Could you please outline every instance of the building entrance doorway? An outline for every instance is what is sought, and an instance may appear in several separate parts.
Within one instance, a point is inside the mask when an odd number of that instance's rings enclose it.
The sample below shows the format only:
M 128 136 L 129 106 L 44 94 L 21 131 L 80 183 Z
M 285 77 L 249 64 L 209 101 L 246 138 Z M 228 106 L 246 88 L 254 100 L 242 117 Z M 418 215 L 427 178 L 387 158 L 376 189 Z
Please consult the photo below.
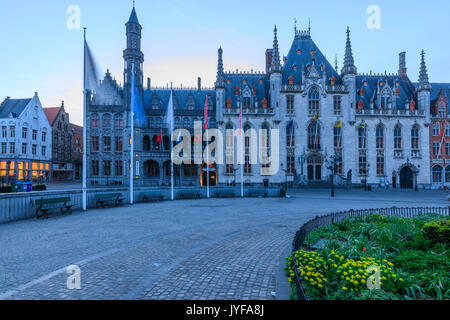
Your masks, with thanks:
M 413 189 L 414 185 L 414 175 L 412 169 L 408 167 L 404 167 L 400 172 L 400 187 L 403 189 Z
M 312 156 L 308 158 L 308 180 L 311 181 L 321 181 L 322 179 L 322 168 L 323 164 L 322 159 L 320 156 Z
M 210 187 L 215 187 L 217 184 L 217 165 L 214 163 L 207 166 L 204 162 L 201 167 L 201 175 L 200 182 L 202 187 L 206 187 L 207 185 L 208 171 L 209 173 L 209 183 Z

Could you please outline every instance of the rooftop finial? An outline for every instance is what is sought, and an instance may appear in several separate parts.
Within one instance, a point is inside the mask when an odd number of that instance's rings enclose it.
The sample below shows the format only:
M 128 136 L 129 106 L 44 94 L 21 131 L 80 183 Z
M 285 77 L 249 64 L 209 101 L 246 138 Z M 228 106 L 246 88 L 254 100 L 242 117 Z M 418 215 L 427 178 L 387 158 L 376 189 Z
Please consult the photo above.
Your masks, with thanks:
M 342 70 L 342 75 L 355 74 L 356 76 L 357 72 L 357 69 L 354 63 L 354 61 L 350 37 L 350 29 L 351 28 L 347 27 L 347 36 L 345 52 L 344 61 L 344 66 Z
M 273 51 L 272 64 L 272 65 L 270 69 L 270 72 L 279 72 L 281 71 L 281 67 L 279 49 L 277 35 L 277 28 L 275 24 L 274 31 Z
M 431 90 L 431 84 L 429 83 L 429 79 L 426 65 L 425 58 L 425 52 L 426 51 L 422 50 L 421 55 L 421 62 L 419 76 L 419 82 L 418 91 L 427 90 Z
M 294 20 L 294 24 L 295 36 L 297 33 L 297 18 L 295 18 Z
M 221 45 L 218 50 L 218 58 L 217 73 L 217 77 L 215 85 L 217 87 L 225 87 L 225 80 L 223 64 L 223 51 L 221 47 Z

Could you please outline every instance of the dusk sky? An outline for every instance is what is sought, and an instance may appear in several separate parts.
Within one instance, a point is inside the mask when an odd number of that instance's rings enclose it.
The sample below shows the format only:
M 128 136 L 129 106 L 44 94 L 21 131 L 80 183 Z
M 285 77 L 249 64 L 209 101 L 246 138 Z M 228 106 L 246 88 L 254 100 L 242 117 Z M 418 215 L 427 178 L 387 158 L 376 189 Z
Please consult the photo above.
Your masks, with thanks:
M 260 1 L 162 0 L 136 0 L 136 8 L 139 20 L 143 28 L 143 51 L 145 55 L 144 77 L 151 77 L 153 86 L 164 86 L 172 81 L 175 86 L 196 86 L 197 77 L 201 77 L 204 86 L 212 87 L 216 76 L 217 50 L 220 45 L 224 50 L 224 64 L 226 70 L 264 71 L 265 50 L 272 46 L 274 25 L 278 25 L 281 54 L 287 54 L 294 38 L 294 18 L 298 20 L 298 29 L 306 29 L 311 18 L 312 38 L 333 65 L 337 53 L 340 70 L 344 51 L 346 26 L 350 26 L 355 62 L 359 72 L 395 73 L 398 69 L 398 53 L 406 50 L 408 73 L 412 81 L 417 81 L 421 50 L 425 49 L 430 81 L 435 82 L 450 82 L 450 43 L 448 36 L 450 29 L 450 4 L 448 0 L 411 1 L 349 0 L 340 1 L 322 0 L 312 1 L 298 0 Z M 82 125 L 82 94 L 83 34 L 82 29 L 69 29 L 67 8 L 73 4 L 81 9 L 81 25 L 88 28 L 88 41 L 103 73 L 108 69 L 118 81 L 122 82 L 123 59 L 122 52 L 125 47 L 125 26 L 132 8 L 132 0 L 108 1 L 66 0 L 2 0 L 0 14 L 0 37 L 2 44 L 0 52 L 0 101 L 7 96 L 14 98 L 31 97 L 36 90 L 44 107 L 58 107 L 63 99 L 73 122 Z M 367 21 L 371 15 L 366 12 L 370 5 L 377 5 L 381 10 L 381 29 L 368 29 Z

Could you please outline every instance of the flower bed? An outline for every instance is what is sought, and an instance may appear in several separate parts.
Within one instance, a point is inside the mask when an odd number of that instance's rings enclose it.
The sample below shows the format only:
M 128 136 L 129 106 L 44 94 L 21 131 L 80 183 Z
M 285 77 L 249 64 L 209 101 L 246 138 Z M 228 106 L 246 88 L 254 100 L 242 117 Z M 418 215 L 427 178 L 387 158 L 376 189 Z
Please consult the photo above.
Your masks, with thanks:
M 449 282 L 450 278 L 449 227 L 450 219 L 437 216 L 425 216 L 409 219 L 394 217 L 383 217 L 376 214 L 367 217 L 347 219 L 312 231 L 305 239 L 302 248 L 286 259 L 288 273 L 294 292 L 292 297 L 296 297 L 296 287 L 294 283 L 297 276 L 301 281 L 309 298 L 313 300 L 382 300 L 450 299 Z

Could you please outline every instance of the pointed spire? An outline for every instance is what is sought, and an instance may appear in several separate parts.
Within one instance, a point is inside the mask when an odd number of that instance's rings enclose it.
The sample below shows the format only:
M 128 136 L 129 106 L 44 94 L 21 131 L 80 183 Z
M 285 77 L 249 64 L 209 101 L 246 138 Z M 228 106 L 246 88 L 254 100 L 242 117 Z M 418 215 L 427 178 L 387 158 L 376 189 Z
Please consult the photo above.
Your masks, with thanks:
M 345 53 L 344 62 L 344 66 L 342 70 L 342 75 L 354 74 L 355 76 L 357 73 L 357 69 L 355 65 L 354 66 L 354 61 L 350 37 L 350 29 L 351 28 L 347 27 L 347 36 Z
M 225 87 L 225 80 L 223 64 L 223 50 L 220 46 L 219 48 L 218 51 L 218 58 L 217 73 L 217 77 L 216 82 L 215 84 L 216 88 L 221 88 Z
M 133 7 L 128 23 L 134 23 L 139 24 L 139 23 L 136 12 L 135 8 L 135 4 L 133 0 Z
M 418 91 L 422 91 L 431 90 L 431 83 L 430 85 L 429 80 L 425 59 L 425 52 L 426 51 L 422 50 L 421 55 L 421 62 L 419 76 L 419 84 L 417 89 Z
M 273 51 L 272 64 L 270 71 L 271 73 L 280 72 L 281 72 L 280 56 L 279 49 L 278 41 L 277 36 L 277 28 L 275 24 L 274 31 Z

